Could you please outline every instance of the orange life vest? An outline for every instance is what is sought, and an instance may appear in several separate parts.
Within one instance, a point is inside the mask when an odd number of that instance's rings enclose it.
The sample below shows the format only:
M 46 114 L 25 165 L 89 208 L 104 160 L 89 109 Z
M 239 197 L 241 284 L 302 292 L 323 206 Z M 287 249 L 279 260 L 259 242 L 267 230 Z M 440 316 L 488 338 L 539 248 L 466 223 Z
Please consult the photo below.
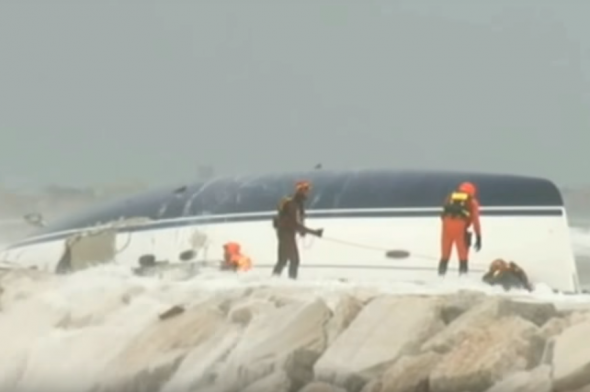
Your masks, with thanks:
M 251 259 L 247 256 L 239 254 L 237 255 L 233 255 L 230 260 L 231 262 L 235 267 L 237 271 L 248 271 L 252 268 L 252 264 Z
M 241 253 L 241 247 L 239 243 L 235 242 L 229 242 L 223 245 L 224 251 L 224 260 L 227 265 L 229 265 L 234 269 L 238 271 L 249 271 L 252 267 L 252 263 L 250 257 L 246 256 Z

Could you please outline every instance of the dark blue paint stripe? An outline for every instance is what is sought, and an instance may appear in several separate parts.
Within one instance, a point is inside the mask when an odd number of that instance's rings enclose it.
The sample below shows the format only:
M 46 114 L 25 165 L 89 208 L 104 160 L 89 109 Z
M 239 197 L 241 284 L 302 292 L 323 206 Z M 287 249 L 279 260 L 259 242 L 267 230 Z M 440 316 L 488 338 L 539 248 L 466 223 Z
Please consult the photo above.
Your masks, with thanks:
M 225 217 L 221 216 L 201 217 L 197 217 L 183 221 L 157 221 L 143 226 L 139 226 L 123 229 L 124 232 L 139 232 L 148 230 L 190 226 L 198 224 L 228 223 L 268 221 L 270 225 L 271 219 L 269 215 L 261 214 L 259 215 Z M 420 210 L 416 211 L 356 211 L 329 213 L 331 212 L 315 212 L 311 211 L 307 213 L 307 218 L 324 219 L 337 218 L 341 219 L 362 218 L 429 218 L 441 216 L 439 211 L 429 211 Z M 560 216 L 564 214 L 561 209 L 556 209 L 546 210 L 542 209 L 528 210 L 524 209 L 522 210 L 508 210 L 482 211 L 482 216 L 517 217 L 552 216 Z
M 143 232 L 145 231 L 203 225 L 203 224 L 224 223 L 255 222 L 268 221 L 270 226 L 271 218 L 268 213 L 261 213 L 256 215 L 240 216 L 197 216 L 191 219 L 177 220 L 157 220 L 140 226 L 119 228 L 117 232 L 124 233 Z M 316 212 L 312 210 L 307 213 L 308 218 L 324 219 L 337 218 L 343 219 L 366 218 L 380 219 L 387 218 L 430 218 L 440 216 L 440 211 L 432 210 L 420 210 L 358 211 Z M 563 210 L 559 207 L 550 209 L 503 209 L 482 211 L 481 216 L 510 217 L 534 217 L 563 216 Z M 12 245 L 7 249 L 13 249 L 25 246 L 57 240 L 62 240 L 73 234 L 71 233 L 59 232 L 39 238 L 29 238 Z
M 310 218 L 408 218 L 433 217 L 440 216 L 440 211 L 430 210 L 407 210 L 372 211 L 349 211 L 327 212 L 320 212 L 308 211 L 306 215 Z M 507 217 L 528 216 L 561 216 L 563 213 L 561 209 L 557 208 L 555 209 L 540 209 L 494 210 L 482 211 L 481 216 L 503 216 Z M 268 214 L 261 213 L 260 215 L 238 216 L 234 216 L 226 217 L 222 216 L 200 217 L 195 217 L 194 221 L 202 223 L 241 222 L 245 222 L 267 220 L 271 219 Z
M 372 211 L 353 211 L 331 212 L 320 212 L 308 211 L 307 216 L 310 218 L 408 218 L 431 217 L 436 217 L 440 216 L 440 211 L 434 210 L 407 210 Z M 510 210 L 506 209 L 500 210 L 482 211 L 481 215 L 486 216 L 503 216 L 507 217 L 526 216 L 559 216 L 563 215 L 563 211 L 558 208 L 554 209 L 524 209 Z M 262 215 L 243 216 L 239 216 L 227 218 L 221 217 L 216 217 L 206 218 L 205 222 L 210 223 L 221 222 L 225 221 L 230 222 L 266 220 L 270 219 L 268 215 Z

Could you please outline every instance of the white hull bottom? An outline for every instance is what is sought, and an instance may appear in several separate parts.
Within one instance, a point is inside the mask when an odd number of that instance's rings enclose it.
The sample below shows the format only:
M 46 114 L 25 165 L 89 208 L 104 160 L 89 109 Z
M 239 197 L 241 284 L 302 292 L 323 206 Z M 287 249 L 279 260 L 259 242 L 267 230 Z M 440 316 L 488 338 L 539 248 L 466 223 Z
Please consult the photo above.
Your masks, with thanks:
M 401 281 L 440 282 L 436 272 L 440 248 L 440 219 L 436 217 L 312 218 L 307 221 L 309 227 L 325 227 L 325 239 L 307 238 L 300 241 L 301 265 L 299 275 L 300 279 L 320 279 L 362 281 Z M 158 260 L 178 262 L 180 253 L 190 249 L 196 250 L 196 255 L 190 262 L 221 259 L 222 244 L 228 241 L 238 241 L 242 246 L 243 252 L 251 257 L 255 266 L 254 273 L 268 276 L 276 258 L 276 238 L 270 225 L 270 211 L 268 220 L 213 223 L 185 223 L 182 219 L 166 222 L 151 223 L 129 232 L 102 231 L 86 237 L 72 248 L 72 265 L 81 270 L 90 259 L 102 263 L 113 261 L 117 264 L 137 269 L 140 256 L 152 255 Z M 578 279 L 565 211 L 560 216 L 482 216 L 483 248 L 481 252 L 472 254 L 470 264 L 472 279 L 480 279 L 492 259 L 501 258 L 516 261 L 525 269 L 533 282 L 542 282 L 561 291 L 573 292 L 579 289 Z M 49 236 L 30 239 L 29 243 L 0 253 L 0 260 L 54 272 L 65 250 L 66 233 L 54 239 Z M 392 249 L 403 249 L 411 252 L 411 256 L 402 260 L 385 258 L 385 252 Z M 456 259 L 454 255 L 447 275 L 457 276 Z M 283 276 L 288 276 L 285 268 Z

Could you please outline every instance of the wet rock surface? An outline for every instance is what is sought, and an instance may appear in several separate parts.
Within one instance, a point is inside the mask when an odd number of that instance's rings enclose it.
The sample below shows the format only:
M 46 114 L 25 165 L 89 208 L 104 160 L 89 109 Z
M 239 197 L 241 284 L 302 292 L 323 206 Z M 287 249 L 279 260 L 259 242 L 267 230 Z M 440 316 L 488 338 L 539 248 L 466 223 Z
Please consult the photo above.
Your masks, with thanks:
M 464 290 L 444 295 L 398 295 L 358 290 L 323 292 L 294 287 L 275 287 L 265 286 L 206 290 L 198 286 L 161 285 L 157 291 L 137 280 L 74 296 L 61 286 L 63 277 L 47 279 L 40 295 L 29 290 L 31 282 L 43 279 L 34 274 L 26 279 L 16 275 L 0 281 L 4 291 L 1 316 L 0 389 L 18 392 L 38 390 L 58 390 L 76 392 L 271 392 L 456 392 L 569 392 L 590 390 L 590 317 L 587 308 L 559 310 L 552 304 L 519 297 L 498 296 Z

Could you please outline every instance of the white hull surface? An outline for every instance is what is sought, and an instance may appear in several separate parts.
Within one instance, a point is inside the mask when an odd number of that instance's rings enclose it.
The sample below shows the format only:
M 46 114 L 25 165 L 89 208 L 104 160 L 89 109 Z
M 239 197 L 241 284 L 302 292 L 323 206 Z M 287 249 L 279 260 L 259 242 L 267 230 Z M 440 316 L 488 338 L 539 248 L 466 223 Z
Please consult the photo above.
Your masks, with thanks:
M 439 281 L 436 271 L 440 249 L 440 206 L 413 208 L 383 208 L 309 209 L 306 222 L 309 227 L 325 229 L 325 239 L 306 237 L 299 241 L 301 258 L 300 279 L 342 279 L 364 281 Z M 71 257 L 85 260 L 75 262 L 76 265 L 112 260 L 136 269 L 140 256 L 152 255 L 158 260 L 181 263 L 179 254 L 190 249 L 196 250 L 196 255 L 190 262 L 222 259 L 222 243 L 229 241 L 240 242 L 244 252 L 252 258 L 255 272 L 269 274 L 276 260 L 277 246 L 271 219 L 275 212 L 269 211 L 202 215 L 165 217 L 126 227 L 119 226 L 116 234 L 109 236 L 106 231 L 97 230 L 87 238 L 97 239 Z M 472 250 L 470 268 L 472 276 L 482 276 L 492 259 L 499 258 L 515 261 L 525 269 L 533 282 L 542 282 L 555 289 L 568 292 L 580 291 L 565 208 L 561 205 L 517 205 L 487 206 L 482 202 L 483 249 L 477 253 Z M 0 255 L 0 259 L 23 266 L 55 271 L 66 247 L 65 240 L 73 234 L 85 232 L 87 227 L 65 230 L 55 230 L 32 237 L 7 249 Z M 385 256 L 386 250 L 408 250 L 411 255 L 406 259 L 390 259 Z M 456 255 L 454 255 L 449 274 L 456 274 Z M 321 194 L 321 187 L 316 185 L 314 192 Z M 448 189 L 452 189 L 455 183 L 450 183 Z

